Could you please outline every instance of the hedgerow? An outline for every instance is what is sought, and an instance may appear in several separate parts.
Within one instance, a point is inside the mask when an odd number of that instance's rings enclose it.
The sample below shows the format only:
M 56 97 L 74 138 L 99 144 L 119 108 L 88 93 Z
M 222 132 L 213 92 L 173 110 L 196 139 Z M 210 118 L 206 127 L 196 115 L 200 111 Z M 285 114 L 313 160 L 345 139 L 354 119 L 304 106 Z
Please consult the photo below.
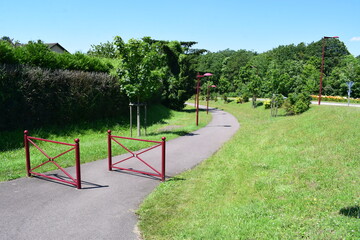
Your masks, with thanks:
M 112 65 L 103 61 L 96 57 L 94 57 L 78 52 L 74 54 L 66 53 L 61 54 L 51 51 L 48 46 L 44 44 L 40 41 L 36 42 L 31 41 L 27 44 L 18 46 L 15 46 L 8 42 L 0 40 L 0 64 L 22 64 L 31 66 L 44 68 L 51 69 L 76 70 L 92 72 L 104 72 L 109 73 L 112 68 Z
M 80 120 L 88 120 L 114 116 L 125 109 L 128 101 L 124 94 L 120 94 L 120 89 L 118 81 L 113 77 L 108 74 L 91 72 L 62 70 L 54 70 L 22 65 L 8 65 L 2 64 L 0 67 L 0 111 L 3 115 L 0 119 L 0 130 L 8 130 L 14 128 L 26 128 L 50 123 L 57 124 L 63 124 Z

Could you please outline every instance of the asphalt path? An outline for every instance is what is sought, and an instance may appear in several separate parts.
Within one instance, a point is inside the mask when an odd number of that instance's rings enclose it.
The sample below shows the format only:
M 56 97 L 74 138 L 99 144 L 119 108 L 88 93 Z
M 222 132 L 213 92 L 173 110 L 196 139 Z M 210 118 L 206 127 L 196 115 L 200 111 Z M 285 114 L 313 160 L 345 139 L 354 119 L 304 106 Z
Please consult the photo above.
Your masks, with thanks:
M 24 178 L 0 183 L 0 239 L 94 239 L 138 239 L 138 234 L 136 229 L 137 219 L 135 212 L 145 197 L 160 183 L 158 179 L 140 174 L 121 171 L 107 171 L 107 159 L 104 159 L 81 165 L 82 181 L 82 189 L 78 190 L 72 186 L 36 177 Z M 182 172 L 192 168 L 215 153 L 225 142 L 229 140 L 238 129 L 239 124 L 235 117 L 228 113 L 217 109 L 209 109 L 214 118 L 207 126 L 185 136 L 166 142 L 166 174 L 168 179 Z M 142 157 L 155 166 L 160 160 L 160 149 L 147 152 Z M 125 162 L 123 166 L 135 169 L 146 170 L 139 161 L 130 160 Z M 47 174 L 65 178 L 66 177 L 61 171 L 54 171 Z M 116 156 L 113 161 L 124 159 L 124 156 Z M 76 172 L 74 168 L 65 169 L 72 174 Z

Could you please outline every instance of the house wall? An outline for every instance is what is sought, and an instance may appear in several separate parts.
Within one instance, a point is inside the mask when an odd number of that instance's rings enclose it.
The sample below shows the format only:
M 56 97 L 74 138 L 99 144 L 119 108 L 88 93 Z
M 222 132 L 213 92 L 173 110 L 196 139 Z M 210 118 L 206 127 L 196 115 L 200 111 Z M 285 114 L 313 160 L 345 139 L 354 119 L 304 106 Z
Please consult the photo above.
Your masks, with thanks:
M 55 45 L 49 49 L 53 50 L 52 51 L 59 53 L 64 53 L 64 50 L 58 46 L 56 45 Z

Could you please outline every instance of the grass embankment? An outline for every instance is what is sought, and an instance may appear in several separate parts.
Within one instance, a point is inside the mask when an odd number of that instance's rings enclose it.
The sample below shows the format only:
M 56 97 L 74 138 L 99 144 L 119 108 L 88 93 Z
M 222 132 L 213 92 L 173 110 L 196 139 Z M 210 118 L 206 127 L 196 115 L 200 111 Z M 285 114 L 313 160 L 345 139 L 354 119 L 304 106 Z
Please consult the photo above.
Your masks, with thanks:
M 360 108 L 324 106 L 312 106 L 310 110 L 299 116 L 282 116 L 271 119 L 269 110 L 264 110 L 263 106 L 253 110 L 249 104 L 238 104 L 233 103 L 228 104 L 212 103 L 236 116 L 240 123 L 241 127 L 237 134 L 214 155 L 196 168 L 162 184 L 147 198 L 138 211 L 140 219 L 139 225 L 145 239 L 304 239 L 360 239 L 360 159 L 359 150 L 360 128 Z
M 124 136 L 130 136 L 129 123 L 129 116 L 127 115 L 116 119 L 81 123 L 63 127 L 49 127 L 38 129 L 29 129 L 29 135 L 36 137 L 69 143 L 74 143 L 74 138 L 80 138 L 80 143 L 81 163 L 90 162 L 96 160 L 107 158 L 107 130 L 111 129 L 113 135 Z M 195 124 L 195 112 L 193 108 L 186 108 L 182 112 L 172 111 L 160 105 L 156 105 L 148 109 L 148 121 L 147 136 L 140 138 L 161 141 L 161 137 L 165 136 L 169 140 L 193 131 L 206 125 L 211 120 L 211 115 L 207 115 L 202 111 L 200 111 L 200 120 L 198 128 Z M 23 130 L 7 132 L 0 132 L 0 182 L 25 176 L 25 154 L 23 146 Z M 66 146 L 38 141 L 35 142 L 53 157 L 71 147 Z M 74 166 L 74 152 L 72 151 L 62 156 L 56 160 L 63 167 Z M 31 161 L 33 167 L 48 159 L 32 146 L 31 149 Z M 149 144 L 142 142 L 127 141 L 126 146 L 132 150 L 140 149 L 148 146 Z M 54 164 L 46 164 L 39 170 L 43 172 L 55 169 Z M 113 155 L 120 154 L 125 151 L 119 147 L 113 147 Z M 136 136 L 136 124 L 133 124 L 133 136 Z M 144 134 L 144 129 L 141 133 Z

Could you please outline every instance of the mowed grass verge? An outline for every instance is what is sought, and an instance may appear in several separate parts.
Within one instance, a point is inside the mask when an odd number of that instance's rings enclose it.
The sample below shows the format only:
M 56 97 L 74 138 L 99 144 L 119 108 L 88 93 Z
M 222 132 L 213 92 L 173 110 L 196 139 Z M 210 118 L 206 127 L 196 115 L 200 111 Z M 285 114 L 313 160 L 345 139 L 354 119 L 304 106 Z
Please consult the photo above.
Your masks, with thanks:
M 33 129 L 29 129 L 29 135 L 36 137 L 68 143 L 74 143 L 75 138 L 80 138 L 80 147 L 81 163 L 84 163 L 107 158 L 107 130 L 111 129 L 113 135 L 130 137 L 129 122 L 129 116 L 125 115 L 115 119 L 100 120 L 92 122 L 83 122 L 63 127 L 56 127 L 56 126 Z M 146 139 L 160 141 L 163 136 L 169 140 L 193 131 L 206 125 L 211 119 L 211 115 L 206 115 L 206 112 L 200 110 L 200 120 L 198 128 L 195 124 L 195 110 L 191 107 L 187 107 L 182 111 L 172 111 L 160 105 L 152 105 L 148 111 L 148 119 L 147 136 L 144 136 L 144 129 L 142 129 L 142 135 L 141 139 Z M 23 145 L 23 130 L 18 131 L 0 132 L 0 181 L 4 181 L 26 176 L 25 163 L 25 151 Z M 48 154 L 53 157 L 64 151 L 72 147 L 57 144 L 35 141 Z M 30 146 L 32 168 L 48 159 L 43 155 L 34 146 Z M 72 151 L 55 160 L 63 167 L 74 166 L 75 162 L 74 151 Z M 142 142 L 128 141 L 123 143 L 131 150 L 138 150 L 154 144 Z M 53 164 L 47 164 L 36 171 L 44 172 L 57 169 Z M 113 144 L 113 155 L 125 153 L 124 149 L 117 145 Z M 136 135 L 136 124 L 134 119 L 133 130 L 133 137 L 137 138 Z
M 360 239 L 360 157 L 359 153 L 360 127 L 360 109 L 356 108 L 312 105 L 310 110 L 299 116 L 281 116 L 274 118 L 270 117 L 270 110 L 265 110 L 263 106 L 253 109 L 247 104 L 232 104 L 211 103 L 212 106 L 220 107 L 236 116 L 241 126 L 237 134 L 213 156 L 194 169 L 184 173 L 160 185 L 144 202 L 138 211 L 140 220 L 139 226 L 145 239 L 356 239 Z

